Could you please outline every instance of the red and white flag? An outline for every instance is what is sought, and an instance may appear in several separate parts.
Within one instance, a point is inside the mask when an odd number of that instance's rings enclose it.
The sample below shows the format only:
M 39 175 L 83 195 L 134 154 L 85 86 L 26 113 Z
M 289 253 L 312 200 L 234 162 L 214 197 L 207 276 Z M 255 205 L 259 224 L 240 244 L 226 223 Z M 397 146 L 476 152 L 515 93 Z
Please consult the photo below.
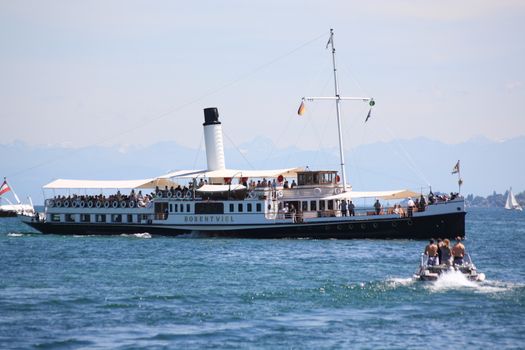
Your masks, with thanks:
M 4 181 L 0 188 L 0 195 L 1 195 L 11 190 L 9 186 L 5 180 Z

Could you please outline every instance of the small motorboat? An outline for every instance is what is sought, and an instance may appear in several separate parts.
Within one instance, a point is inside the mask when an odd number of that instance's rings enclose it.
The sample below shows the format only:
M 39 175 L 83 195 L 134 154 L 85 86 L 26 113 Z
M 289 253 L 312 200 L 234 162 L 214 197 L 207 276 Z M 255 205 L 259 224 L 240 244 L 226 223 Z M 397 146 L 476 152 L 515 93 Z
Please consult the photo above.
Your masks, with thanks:
M 461 272 L 468 280 L 473 281 L 480 282 L 485 280 L 485 273 L 479 273 L 476 268 L 468 254 L 465 255 L 462 265 L 452 264 L 451 265 L 445 264 L 436 265 L 432 266 L 427 264 L 428 256 L 422 253 L 420 264 L 418 271 L 414 275 L 415 280 L 428 281 L 436 281 L 442 274 L 450 272 L 457 271 Z

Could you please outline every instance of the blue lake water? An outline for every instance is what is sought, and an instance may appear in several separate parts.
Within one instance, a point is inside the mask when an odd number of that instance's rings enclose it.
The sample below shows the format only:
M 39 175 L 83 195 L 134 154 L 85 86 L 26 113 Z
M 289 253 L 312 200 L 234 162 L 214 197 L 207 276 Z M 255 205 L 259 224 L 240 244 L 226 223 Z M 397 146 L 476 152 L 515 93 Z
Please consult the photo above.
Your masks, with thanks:
M 487 281 L 478 285 L 453 275 L 433 283 L 415 282 L 410 278 L 416 269 L 426 242 L 405 240 L 393 241 L 350 240 L 261 240 L 150 237 L 143 235 L 103 237 L 84 237 L 45 235 L 36 233 L 15 219 L 0 219 L 0 349 L 77 349 L 113 348 L 117 349 L 260 348 L 427 348 L 429 343 L 434 348 L 525 348 L 525 213 L 508 212 L 502 209 L 473 209 L 468 212 L 466 246 L 479 270 L 487 275 Z

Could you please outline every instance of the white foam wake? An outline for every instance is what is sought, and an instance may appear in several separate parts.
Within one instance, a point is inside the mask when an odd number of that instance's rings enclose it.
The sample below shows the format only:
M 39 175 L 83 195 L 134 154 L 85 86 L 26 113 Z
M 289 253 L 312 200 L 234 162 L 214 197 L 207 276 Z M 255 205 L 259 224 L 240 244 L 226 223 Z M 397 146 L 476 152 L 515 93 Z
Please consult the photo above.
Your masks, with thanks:
M 21 237 L 25 235 L 21 233 L 20 233 L 11 232 L 6 235 L 9 237 Z
M 134 237 L 139 238 L 148 239 L 152 238 L 151 234 L 147 232 L 142 232 L 144 233 L 125 234 L 121 234 L 121 236 L 126 237 Z

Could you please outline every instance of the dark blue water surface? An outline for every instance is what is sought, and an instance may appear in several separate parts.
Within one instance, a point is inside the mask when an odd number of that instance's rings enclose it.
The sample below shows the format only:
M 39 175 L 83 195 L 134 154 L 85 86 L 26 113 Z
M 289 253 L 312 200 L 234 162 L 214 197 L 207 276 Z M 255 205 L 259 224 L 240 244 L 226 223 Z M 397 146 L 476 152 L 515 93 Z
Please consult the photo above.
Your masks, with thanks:
M 80 237 L 37 234 L 16 219 L 0 219 L 0 348 L 79 349 L 114 348 L 118 349 L 159 348 L 399 348 L 467 348 L 525 348 L 525 214 L 493 209 L 472 209 L 467 216 L 467 248 L 479 270 L 487 274 L 487 281 L 480 284 L 466 281 L 460 276 L 450 276 L 435 283 L 415 282 L 411 280 L 426 242 L 419 241 L 325 240 L 258 240 L 149 237 L 145 235 L 102 237 Z

